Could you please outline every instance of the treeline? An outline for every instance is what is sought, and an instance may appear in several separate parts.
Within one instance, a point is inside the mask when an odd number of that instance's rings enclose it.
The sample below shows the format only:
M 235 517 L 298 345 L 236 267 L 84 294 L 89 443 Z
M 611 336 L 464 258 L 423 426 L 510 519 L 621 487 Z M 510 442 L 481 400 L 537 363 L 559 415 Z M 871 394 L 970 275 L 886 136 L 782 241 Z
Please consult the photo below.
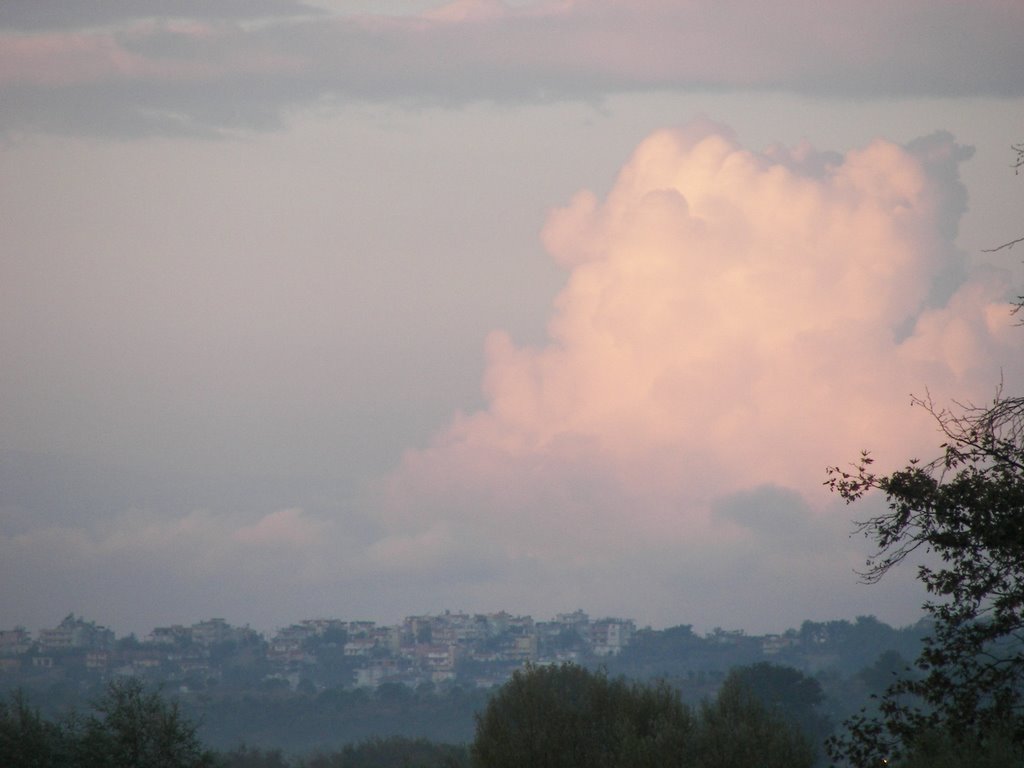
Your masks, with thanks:
M 0 751 L 6 768 L 308 768 L 510 768 L 514 766 L 612 768 L 671 766 L 746 766 L 755 753 L 762 768 L 810 768 L 816 753 L 811 741 L 781 708 L 763 703 L 747 680 L 752 670 L 731 673 L 717 697 L 695 708 L 683 703 L 677 692 L 665 684 L 647 686 L 568 664 L 522 670 L 496 692 L 476 718 L 475 734 L 468 746 L 399 737 L 372 739 L 336 750 L 289 757 L 279 749 L 240 747 L 219 753 L 208 749 L 198 739 L 195 723 L 182 714 L 177 704 L 133 679 L 114 682 L 86 715 L 71 713 L 55 720 L 46 719 L 19 693 L 0 706 Z M 812 684 L 806 703 L 811 706 L 820 696 Z
M 478 720 L 475 738 L 470 751 L 474 768 L 518 768 L 525 765 L 540 768 L 659 768 L 663 766 L 677 768 L 812 768 L 817 753 L 811 741 L 778 710 L 760 700 L 737 669 L 727 677 L 717 696 L 694 708 L 682 702 L 677 692 L 666 684 L 644 685 L 569 665 L 528 669 L 518 673 L 496 694 Z
M 4 768 L 121 768 L 125 766 L 172 768 L 499 768 L 513 765 L 658 767 L 826 766 L 824 744 L 848 733 L 844 724 L 858 710 L 863 718 L 878 716 L 878 699 L 894 681 L 921 675 L 893 645 L 913 656 L 921 628 L 895 630 L 867 616 L 853 622 L 805 623 L 792 647 L 818 647 L 817 662 L 826 668 L 812 675 L 789 665 L 763 661 L 759 640 L 735 632 L 696 636 L 688 626 L 640 634 L 632 647 L 598 671 L 575 665 L 530 667 L 494 691 L 424 684 L 415 689 L 389 682 L 373 690 L 338 687 L 317 691 L 308 685 L 295 692 L 286 686 L 179 697 L 135 678 L 115 680 L 82 711 L 82 697 L 62 697 L 60 707 L 17 690 L 0 703 L 0 765 Z M 893 766 L 902 768 L 1024 765 L 1024 757 L 1011 734 L 993 733 L 980 750 L 976 744 L 968 748 L 939 731 L 923 731 Z M 839 672 L 887 647 L 871 663 L 848 676 Z M 722 674 L 718 669 L 731 660 L 751 660 Z M 529 748 L 560 757 L 545 762 Z M 595 754 L 618 755 L 605 764 Z M 774 658 L 787 658 L 785 645 Z
M 640 630 L 620 654 L 605 661 L 610 672 L 641 680 L 670 678 L 681 682 L 695 679 L 700 673 L 725 675 L 733 667 L 765 661 L 794 667 L 808 673 L 824 673 L 849 678 L 874 663 L 882 653 L 893 651 L 908 659 L 914 659 L 921 650 L 922 638 L 928 634 L 931 625 L 923 623 L 897 629 L 871 616 L 859 616 L 854 621 L 838 620 L 824 622 L 804 621 L 798 629 L 791 629 L 776 637 L 777 645 L 769 655 L 765 651 L 765 637 L 718 629 L 705 635 L 696 634 L 690 625 L 681 625 L 661 630 Z
M 879 694 L 899 675 L 905 674 L 920 642 L 921 628 L 894 629 L 868 616 L 850 622 L 806 623 L 788 635 L 793 650 L 784 647 L 771 658 L 809 663 L 822 668 L 815 672 L 764 660 L 760 639 L 735 632 L 698 636 L 687 625 L 659 631 L 643 630 L 621 656 L 605 659 L 601 668 L 613 679 L 623 678 L 643 683 L 667 682 L 687 705 L 697 710 L 705 700 L 715 700 L 730 674 L 739 676 L 767 704 L 798 725 L 812 744 L 819 745 L 847 718 Z M 305 684 L 294 690 L 281 681 L 267 681 L 253 688 L 212 687 L 202 692 L 179 693 L 172 686 L 166 689 L 182 716 L 198 724 L 196 736 L 224 759 L 274 760 L 274 755 L 317 755 L 319 760 L 355 760 L 374 745 L 402 752 L 417 744 L 469 744 L 475 736 L 475 715 L 484 710 L 495 692 L 471 687 L 424 684 L 416 688 L 389 682 L 373 690 L 337 686 L 320 690 Z M 54 721 L 104 693 L 84 679 L 64 679 L 51 688 L 26 688 L 33 704 Z M 842 673 L 884 648 L 871 663 L 849 675 Z M 345 745 L 361 745 L 362 754 Z
M 825 764 L 820 735 L 830 724 L 820 708 L 824 698 L 818 682 L 794 669 L 763 663 L 732 670 L 715 696 L 692 706 L 684 702 L 676 689 L 664 682 L 643 684 L 570 664 L 522 669 L 493 695 L 476 717 L 473 739 L 460 745 L 398 736 L 370 739 L 338 749 L 288 755 L 279 748 L 241 747 L 216 752 L 200 741 L 195 723 L 174 702 L 135 679 L 115 680 L 87 712 L 46 718 L 18 691 L 0 705 L 0 757 L 4 768 L 522 768 L 809 768 Z M 895 768 L 992 768 L 1024 764 L 1024 755 L 1011 734 L 996 733 L 980 748 L 967 749 L 940 731 L 921 731 L 902 758 L 888 762 Z
M 136 678 L 114 681 L 86 713 L 71 711 L 57 718 L 47 718 L 19 691 L 0 703 L 0 764 L 5 768 L 462 768 L 469 765 L 469 748 L 464 745 L 451 745 L 398 737 L 370 740 L 332 752 L 322 751 L 303 757 L 288 757 L 279 749 L 253 749 L 243 746 L 222 753 L 210 749 L 199 740 L 195 722 L 182 713 L 177 703 L 157 691 L 149 690 Z
M 474 714 L 482 710 L 492 692 L 459 681 L 410 687 L 400 683 L 386 683 L 375 689 L 352 687 L 349 681 L 317 685 L 304 667 L 296 685 L 265 675 L 258 667 L 228 666 L 223 675 L 183 689 L 178 680 L 163 678 L 157 669 L 147 675 L 147 683 L 174 691 L 183 712 L 199 724 L 199 737 L 213 749 L 229 750 L 244 742 L 252 748 L 281 749 L 290 754 L 339 749 L 345 745 L 395 736 L 451 743 L 468 743 L 474 736 Z M 927 625 L 895 629 L 868 615 L 852 621 L 807 622 L 776 637 L 777 645 L 768 655 L 764 637 L 720 630 L 701 635 L 684 625 L 662 630 L 641 630 L 618 656 L 580 660 L 583 666 L 641 682 L 668 681 L 691 707 L 715 696 L 732 668 L 766 663 L 794 668 L 820 682 L 824 700 L 818 707 L 834 725 L 843 721 L 881 691 L 918 656 Z M 55 716 L 102 694 L 105 680 L 91 670 L 69 668 L 36 676 L 5 677 L 0 685 L 23 687 L 45 714 Z
M 219 764 L 236 768 L 391 765 L 404 767 L 469 765 L 468 746 L 476 737 L 477 717 L 500 692 L 450 684 L 423 684 L 415 688 L 388 682 L 375 690 L 338 686 L 322 689 L 304 683 L 295 690 L 277 679 L 249 687 L 212 686 L 201 692 L 181 692 L 169 685 L 166 696 L 181 718 L 197 724 L 195 736 Z M 908 674 L 926 627 L 894 629 L 869 616 L 853 622 L 807 623 L 781 637 L 781 647 L 765 662 L 762 638 L 721 631 L 701 636 L 685 625 L 664 630 L 642 630 L 626 650 L 593 666 L 612 680 L 625 679 L 643 685 L 667 684 L 698 720 L 706 703 L 718 701 L 729 680 L 739 680 L 768 710 L 796 728 L 816 752 L 819 765 L 825 765 L 823 742 L 841 730 L 843 721 L 862 710 L 874 714 L 878 696 L 899 676 Z M 67 678 L 48 688 L 27 688 L 33 706 L 38 706 L 51 724 L 63 724 L 67 713 L 107 694 L 88 678 Z M 161 681 L 145 681 L 146 690 L 158 689 Z M 77 730 L 63 726 L 56 730 L 73 736 Z M 778 660 L 804 665 L 802 670 Z M 56 764 L 75 766 L 69 759 Z
M 132 677 L 111 683 L 102 697 L 95 702 L 88 713 L 69 712 L 57 719 L 45 719 L 20 691 L 12 694 L 8 702 L 0 702 L 0 758 L 5 768 L 205 768 L 218 765 L 214 754 L 203 746 L 196 734 L 195 724 L 182 714 L 175 702 L 167 700 L 157 692 L 146 690 L 142 682 Z

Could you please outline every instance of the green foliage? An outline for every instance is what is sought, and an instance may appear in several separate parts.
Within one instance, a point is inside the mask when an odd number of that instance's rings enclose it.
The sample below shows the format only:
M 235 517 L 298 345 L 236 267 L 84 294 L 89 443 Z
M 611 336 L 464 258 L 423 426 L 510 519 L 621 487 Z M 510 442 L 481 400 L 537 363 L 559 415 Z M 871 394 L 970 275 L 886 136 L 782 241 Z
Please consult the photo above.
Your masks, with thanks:
M 657 766 L 680 765 L 693 728 L 692 714 L 667 687 L 642 687 L 594 673 L 574 665 L 529 668 L 515 673 L 478 718 L 476 738 L 472 746 L 473 764 L 479 768 L 567 768 L 578 766 L 592 768 L 627 768 L 633 766 Z
M 68 761 L 69 744 L 64 731 L 60 726 L 44 719 L 37 709 L 30 706 L 23 692 L 15 691 L 8 702 L 0 702 L 0 753 L 3 757 L 3 765 L 7 768 L 55 768 L 66 765 Z
M 76 749 L 77 764 L 83 768 L 121 768 L 126 765 L 135 768 L 196 768 L 212 765 L 212 755 L 204 750 L 196 735 L 196 726 L 181 714 L 176 703 L 167 701 L 158 692 L 146 691 L 141 681 L 133 678 L 111 682 L 106 693 L 94 706 L 95 712 L 84 720 L 78 730 Z
M 890 650 L 879 655 L 875 662 L 858 673 L 857 677 L 872 694 L 883 693 L 893 682 L 902 677 L 906 677 L 912 675 L 912 670 L 909 664 L 898 651 Z
M 843 620 L 818 623 L 805 621 L 800 632 L 807 646 L 814 647 L 814 635 L 828 637 L 825 647 L 838 655 L 837 666 L 848 674 L 853 674 L 874 662 L 881 653 L 890 650 L 897 650 L 907 656 L 914 657 L 919 653 L 922 637 L 927 633 L 920 627 L 896 629 L 881 622 L 873 616 L 858 616 L 853 623 Z
M 853 472 L 830 469 L 830 486 L 851 503 L 875 488 L 885 494 L 890 511 L 858 524 L 859 530 L 875 542 L 877 552 L 863 575 L 870 584 L 879 581 L 889 569 L 920 549 L 933 557 L 918 568 L 918 577 L 932 597 L 923 605 L 934 625 L 915 664 L 920 674 L 896 679 L 881 696 L 878 715 L 861 714 L 847 721 L 848 733 L 831 741 L 830 755 L 855 765 L 870 764 L 906 753 L 921 733 L 941 732 L 968 752 L 983 748 L 993 727 L 1018 744 L 1024 744 L 1024 398 L 997 398 L 990 408 L 965 408 L 957 414 L 935 408 L 930 401 L 914 401 L 932 414 L 947 437 L 942 458 L 926 465 L 915 461 L 886 477 L 871 473 L 872 458 L 865 453 Z
M 907 758 L 899 762 L 895 768 L 1006 768 L 1024 765 L 1024 746 L 1014 742 L 1012 735 L 996 731 L 988 735 L 978 743 L 967 743 L 959 741 L 947 734 L 933 731 L 928 731 L 917 736 L 910 745 Z
M 762 662 L 752 665 L 734 668 L 726 679 L 723 690 L 728 690 L 733 686 L 743 687 L 769 711 L 788 723 L 797 726 L 805 736 L 820 742 L 830 730 L 829 721 L 819 711 L 825 700 L 821 684 L 816 680 L 791 667 Z
M 700 726 L 697 730 L 695 749 L 696 761 L 689 764 L 703 768 L 808 768 L 814 763 L 814 749 L 798 730 L 789 725 L 779 713 L 767 709 L 753 692 L 743 684 L 740 675 L 731 675 L 727 679 L 714 702 L 705 702 L 701 708 Z
M 695 672 L 722 673 L 735 665 L 754 663 L 763 658 L 760 638 L 720 632 L 727 642 L 721 642 L 694 634 L 690 625 L 682 625 L 662 630 L 640 630 L 622 652 L 606 661 L 611 673 L 637 679 L 685 678 Z
M 22 694 L 16 691 L 9 703 L 0 703 L 0 753 L 4 768 L 195 768 L 214 765 L 211 753 L 204 751 L 195 734 L 195 726 L 180 714 L 176 705 L 168 702 L 156 692 L 146 692 L 140 681 L 129 679 L 111 683 L 105 695 L 95 703 L 93 713 L 83 718 L 73 715 L 56 722 L 44 719 L 37 710 L 30 707 Z
M 728 679 L 715 702 L 705 702 L 697 716 L 681 702 L 677 693 L 664 684 L 645 687 L 571 665 L 552 667 L 534 667 L 518 673 L 501 689 L 478 719 L 477 734 L 471 752 L 475 768 L 684 768 L 810 768 L 814 752 L 804 737 L 778 714 L 768 710 L 736 676 Z

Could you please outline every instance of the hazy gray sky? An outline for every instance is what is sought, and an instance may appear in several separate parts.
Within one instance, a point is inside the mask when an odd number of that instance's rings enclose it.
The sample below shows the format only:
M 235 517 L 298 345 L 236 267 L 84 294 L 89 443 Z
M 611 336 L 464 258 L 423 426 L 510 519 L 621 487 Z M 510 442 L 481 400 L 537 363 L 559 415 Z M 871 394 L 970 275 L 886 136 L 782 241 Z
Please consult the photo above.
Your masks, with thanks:
M 1022 182 L 1011 170 L 1010 144 L 1024 140 L 1024 7 L 1015 2 L 785 3 L 580 0 L 430 2 L 106 1 L 81 5 L 4 2 L 0 15 L 0 625 L 52 626 L 71 610 L 125 632 L 217 616 L 267 629 L 316 615 L 387 620 L 448 608 L 627 615 L 648 624 L 780 630 L 804 620 L 874 614 L 895 624 L 913 621 L 922 598 L 908 571 L 877 587 L 856 584 L 867 543 L 847 537 L 854 515 L 823 490 L 824 468 L 872 448 L 885 468 L 935 452 L 939 439 L 927 415 L 908 406 L 911 392 L 984 402 L 1001 378 L 1016 392 L 1024 375 L 1024 330 L 1013 326 L 1006 304 L 1024 285 L 1019 252 L 980 253 L 1021 234 Z

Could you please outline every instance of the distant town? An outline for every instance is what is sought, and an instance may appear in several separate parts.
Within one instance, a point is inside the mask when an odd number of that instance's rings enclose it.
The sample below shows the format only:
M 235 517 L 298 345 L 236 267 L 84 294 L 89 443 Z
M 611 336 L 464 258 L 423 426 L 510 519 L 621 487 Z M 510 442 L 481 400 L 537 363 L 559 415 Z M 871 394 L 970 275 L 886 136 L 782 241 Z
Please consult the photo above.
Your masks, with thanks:
M 117 638 L 112 630 L 71 613 L 54 627 L 39 630 L 35 637 L 24 627 L 0 630 L 0 679 L 76 676 L 138 676 L 173 683 L 183 693 L 222 684 L 319 689 L 338 686 L 371 689 L 390 683 L 413 687 L 453 683 L 481 689 L 499 685 L 525 664 L 612 662 L 640 636 L 650 644 L 664 633 L 647 629 L 638 631 L 634 621 L 627 618 L 593 618 L 579 610 L 542 621 L 503 612 L 480 614 L 452 612 L 407 617 L 397 626 L 327 618 L 307 619 L 279 630 L 270 638 L 247 626 L 235 626 L 218 617 L 192 624 L 157 627 L 142 639 L 133 635 Z M 809 670 L 828 666 L 830 646 L 865 622 L 872 625 L 872 634 L 891 629 L 870 617 L 861 617 L 857 622 L 804 623 L 802 629 L 761 636 L 717 629 L 702 638 L 689 635 L 704 648 L 731 649 L 745 659 L 776 659 Z
M 561 614 L 548 622 L 506 613 L 474 614 L 445 612 L 437 615 L 409 616 L 399 625 L 384 626 L 371 621 L 344 621 L 337 619 L 308 619 L 284 628 L 269 638 L 247 626 L 234 626 L 217 617 L 186 626 L 155 627 L 145 638 L 116 638 L 114 631 L 71 613 L 53 628 L 41 629 L 34 638 L 23 626 L 0 631 L 0 675 L 73 668 L 114 675 L 157 676 L 164 680 L 177 680 L 187 688 L 189 680 L 217 678 L 236 668 L 262 668 L 267 680 L 280 680 L 295 688 L 302 679 L 349 677 L 354 687 L 374 688 L 388 682 L 414 686 L 460 679 L 482 688 L 501 683 L 523 664 L 574 661 L 619 654 L 637 632 L 633 620 L 612 618 L 593 620 L 583 611 Z
M 732 668 L 765 664 L 770 669 L 793 668 L 812 678 L 825 697 L 819 714 L 834 724 L 863 705 L 863 700 L 882 689 L 919 654 L 926 623 L 896 629 L 870 616 L 822 622 L 807 621 L 780 634 L 756 635 L 717 628 L 701 635 L 685 624 L 663 629 L 639 628 L 631 618 L 592 617 L 579 609 L 542 622 L 527 615 L 451 612 L 407 617 L 396 625 L 328 618 L 309 618 L 268 634 L 215 617 L 192 624 L 156 627 L 144 636 L 122 635 L 74 613 L 35 633 L 23 627 L 0 630 L 0 698 L 22 691 L 34 705 L 55 716 L 89 707 L 114 679 L 133 677 L 171 697 L 199 724 L 203 742 L 224 751 L 243 745 L 302 754 L 394 735 L 460 745 L 473 740 L 476 717 L 502 683 L 528 664 L 543 665 L 570 662 L 632 680 L 667 682 L 692 706 L 713 697 Z M 828 732 L 824 719 L 813 728 Z

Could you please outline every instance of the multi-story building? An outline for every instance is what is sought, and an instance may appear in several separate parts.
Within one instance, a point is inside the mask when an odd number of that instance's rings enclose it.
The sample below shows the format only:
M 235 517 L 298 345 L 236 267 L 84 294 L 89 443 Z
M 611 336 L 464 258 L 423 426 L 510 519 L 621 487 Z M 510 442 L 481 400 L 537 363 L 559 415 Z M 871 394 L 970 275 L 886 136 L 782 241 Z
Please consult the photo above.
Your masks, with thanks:
M 593 622 L 589 628 L 589 637 L 591 652 L 597 656 L 617 655 L 632 639 L 636 631 L 635 623 L 631 620 L 607 618 Z
M 74 650 L 103 650 L 112 647 L 114 642 L 114 632 L 104 627 L 98 626 L 93 622 L 87 622 L 72 613 L 65 617 L 56 628 L 40 630 L 38 639 L 40 647 L 46 653 Z
M 222 618 L 212 618 L 192 625 L 191 632 L 193 641 L 202 646 L 207 647 L 227 641 L 231 638 L 233 628 Z
M 259 633 L 247 626 L 243 627 L 235 627 L 229 624 L 222 618 L 212 618 L 192 625 L 190 629 L 193 642 L 205 648 L 227 642 L 234 642 L 240 645 L 262 639 Z
M 386 626 L 370 621 L 343 621 L 336 619 L 307 619 L 279 630 L 268 642 L 250 627 L 234 627 L 222 618 L 208 619 L 189 626 L 176 625 L 154 628 L 143 643 L 135 641 L 115 645 L 113 632 L 70 614 L 56 628 L 41 630 L 36 644 L 23 627 L 0 632 L 0 659 L 17 662 L 0 664 L 0 673 L 52 668 L 54 676 L 76 666 L 102 674 L 195 675 L 216 679 L 226 668 L 258 670 L 257 661 L 269 660 L 276 676 L 301 674 L 326 684 L 333 685 L 354 675 L 359 686 L 396 682 L 406 685 L 452 680 L 460 675 L 480 684 L 505 681 L 516 669 L 529 662 L 583 661 L 620 652 L 631 640 L 636 628 L 631 620 L 607 618 L 592 622 L 584 611 L 562 614 L 548 622 L 534 622 L 532 617 L 501 612 L 485 614 L 446 611 L 436 615 L 409 616 L 401 624 Z
M 193 638 L 192 628 L 179 625 L 175 625 L 168 627 L 158 627 L 153 629 L 148 638 L 150 642 L 158 645 L 171 646 L 181 646 L 189 644 Z
M 16 656 L 27 652 L 32 644 L 31 636 L 27 629 L 19 626 L 11 630 L 0 630 L 0 657 L 9 656 Z

